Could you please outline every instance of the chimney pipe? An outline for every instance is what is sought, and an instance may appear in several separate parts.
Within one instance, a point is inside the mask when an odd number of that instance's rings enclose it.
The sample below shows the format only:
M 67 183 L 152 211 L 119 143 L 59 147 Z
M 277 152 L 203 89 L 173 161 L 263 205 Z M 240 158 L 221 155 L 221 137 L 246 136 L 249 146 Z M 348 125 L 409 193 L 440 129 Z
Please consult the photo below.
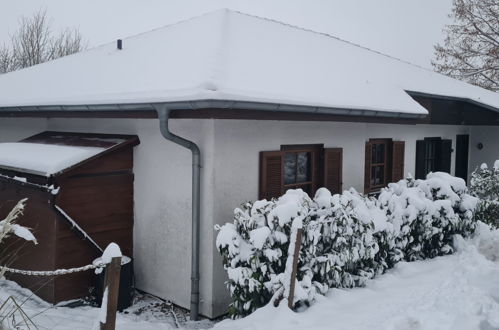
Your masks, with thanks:
M 120 51 L 122 48 L 122 41 L 123 40 L 119 39 L 117 41 L 117 47 Z

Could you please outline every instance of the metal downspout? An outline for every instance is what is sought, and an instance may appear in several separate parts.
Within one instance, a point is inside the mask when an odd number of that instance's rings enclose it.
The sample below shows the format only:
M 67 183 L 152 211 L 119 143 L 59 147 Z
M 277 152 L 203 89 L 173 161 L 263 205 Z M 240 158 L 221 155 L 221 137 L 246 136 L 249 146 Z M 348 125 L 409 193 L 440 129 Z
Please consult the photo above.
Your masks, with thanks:
M 155 106 L 160 123 L 160 131 L 164 138 L 183 147 L 191 150 L 192 154 L 192 241 L 191 264 L 191 287 L 190 320 L 197 320 L 199 313 L 199 252 L 200 230 L 200 171 L 201 167 L 200 156 L 200 149 L 194 142 L 187 140 L 170 132 L 168 124 L 171 110 L 165 105 Z

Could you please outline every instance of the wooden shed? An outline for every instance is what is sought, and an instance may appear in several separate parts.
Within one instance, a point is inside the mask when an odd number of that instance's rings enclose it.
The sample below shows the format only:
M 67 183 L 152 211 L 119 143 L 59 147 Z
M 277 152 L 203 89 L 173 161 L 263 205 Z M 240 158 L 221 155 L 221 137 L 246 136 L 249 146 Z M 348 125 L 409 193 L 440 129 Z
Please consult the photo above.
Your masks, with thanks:
M 15 143 L 0 143 L 0 219 L 4 218 L 13 206 L 21 199 L 28 198 L 24 216 L 17 222 L 32 229 L 38 242 L 36 246 L 11 237 L 0 249 L 2 255 L 16 254 L 9 265 L 14 268 L 32 270 L 46 270 L 65 269 L 87 265 L 102 254 L 97 246 L 104 249 L 110 242 L 116 242 L 121 248 L 124 255 L 133 256 L 133 147 L 139 144 L 138 136 L 121 135 L 69 133 L 65 132 L 44 132 Z M 9 278 L 30 289 L 46 301 L 55 303 L 86 296 L 95 283 L 95 275 L 93 270 L 55 277 L 41 277 L 9 274 Z

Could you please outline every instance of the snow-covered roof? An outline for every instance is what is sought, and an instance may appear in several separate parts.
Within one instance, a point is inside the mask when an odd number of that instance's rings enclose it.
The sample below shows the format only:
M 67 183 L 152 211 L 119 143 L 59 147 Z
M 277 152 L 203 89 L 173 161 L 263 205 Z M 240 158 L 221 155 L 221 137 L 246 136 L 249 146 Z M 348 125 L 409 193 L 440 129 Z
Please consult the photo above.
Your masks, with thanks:
M 75 165 L 104 151 L 106 148 L 75 146 L 67 146 L 36 143 L 16 142 L 18 143 L 0 143 L 0 167 L 10 168 L 23 171 L 29 173 L 33 173 L 48 176 L 59 172 L 65 169 Z
M 428 112 L 405 92 L 407 91 L 467 99 L 499 110 L 499 94 L 450 78 L 328 35 L 307 30 L 271 20 L 228 10 L 220 10 L 124 39 L 122 50 L 118 50 L 114 42 L 40 65 L 0 76 L 0 108 L 10 107 L 78 105 L 139 104 L 208 100 L 243 101 L 330 108 L 368 110 L 390 113 L 423 115 Z

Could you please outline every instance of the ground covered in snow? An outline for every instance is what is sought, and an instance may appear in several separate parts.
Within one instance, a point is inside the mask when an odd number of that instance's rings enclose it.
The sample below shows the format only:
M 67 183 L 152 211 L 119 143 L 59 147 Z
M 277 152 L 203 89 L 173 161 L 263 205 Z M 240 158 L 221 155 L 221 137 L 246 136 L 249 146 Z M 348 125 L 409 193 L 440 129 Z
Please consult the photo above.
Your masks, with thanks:
M 272 306 L 262 308 L 246 318 L 233 321 L 225 320 L 215 325 L 214 329 L 248 330 L 253 329 L 314 329 L 361 330 L 365 329 L 396 330 L 402 329 L 415 330 L 445 329 L 460 330 L 488 330 L 499 329 L 499 231 L 490 231 L 482 225 L 478 230 L 479 235 L 472 240 L 466 241 L 458 238 L 456 246 L 458 251 L 453 255 L 428 260 L 409 263 L 401 262 L 385 274 L 368 282 L 367 287 L 354 289 L 334 289 L 329 291 L 326 297 L 320 297 L 309 309 L 295 313 L 283 305 L 277 309 Z M 170 305 L 150 297 L 142 297 L 139 303 L 118 317 L 118 329 L 175 329 L 178 323 L 181 328 L 210 328 L 213 324 L 207 321 L 192 323 L 186 322 L 185 315 L 176 312 L 176 321 Z M 40 329 L 90 329 L 93 323 L 98 317 L 98 309 L 91 307 L 70 308 L 66 307 L 53 307 L 37 299 L 28 299 L 23 307 Z M 19 288 L 11 282 L 0 281 L 0 302 L 12 294 L 22 301 L 27 297 L 27 291 Z
M 22 307 L 23 311 L 29 316 L 38 329 L 63 330 L 67 329 L 76 330 L 89 330 L 95 328 L 101 309 L 87 305 L 82 307 L 80 301 L 62 303 L 57 306 L 53 306 L 36 297 L 28 290 L 21 288 L 15 282 L 0 279 L 0 306 L 9 296 L 13 296 Z M 193 322 L 189 321 L 187 312 L 167 302 L 146 294 L 137 294 L 135 304 L 117 316 L 117 329 L 122 330 L 167 330 L 179 328 L 186 329 L 206 329 L 213 327 L 213 322 L 208 320 Z M 32 325 L 26 327 L 20 314 L 16 312 L 15 319 L 20 329 L 35 329 Z M 0 321 L 7 311 L 14 306 L 9 302 L 6 307 L 0 309 Z M 12 323 L 12 318 L 3 322 Z M 65 306 L 78 306 L 76 307 L 63 307 Z

